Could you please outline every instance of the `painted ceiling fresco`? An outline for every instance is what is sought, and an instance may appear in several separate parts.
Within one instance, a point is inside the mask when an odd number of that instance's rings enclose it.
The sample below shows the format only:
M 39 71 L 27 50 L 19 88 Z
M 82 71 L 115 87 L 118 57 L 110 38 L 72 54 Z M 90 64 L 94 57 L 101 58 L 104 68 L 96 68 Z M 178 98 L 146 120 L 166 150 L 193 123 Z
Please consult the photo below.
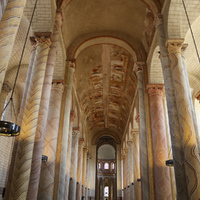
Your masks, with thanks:
M 78 88 L 77 92 L 80 102 L 82 108 L 85 114 L 87 123 L 89 127 L 90 131 L 94 129 L 98 131 L 105 129 L 113 130 L 123 134 L 126 123 L 130 109 L 137 85 L 136 84 L 136 76 L 133 70 L 133 61 L 131 61 L 129 53 L 125 50 L 119 47 L 112 45 L 106 44 L 101 45 L 97 45 L 90 47 L 86 49 L 78 56 L 77 61 L 77 68 L 75 73 L 76 77 L 76 88 Z

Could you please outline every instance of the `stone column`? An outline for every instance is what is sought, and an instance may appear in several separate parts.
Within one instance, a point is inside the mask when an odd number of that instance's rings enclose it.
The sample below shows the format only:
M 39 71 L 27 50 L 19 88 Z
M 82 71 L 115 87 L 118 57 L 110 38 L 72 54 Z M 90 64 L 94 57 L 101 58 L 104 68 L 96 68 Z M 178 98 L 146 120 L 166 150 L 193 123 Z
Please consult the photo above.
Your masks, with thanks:
M 128 152 L 129 154 L 128 148 L 126 148 L 124 149 L 125 155 L 125 166 L 126 170 L 125 168 L 126 172 L 125 170 L 126 182 L 126 199 L 129 200 L 130 200 L 130 195 L 129 180 L 129 169 L 128 156 Z
M 134 157 L 134 180 L 135 196 L 136 200 L 141 200 L 141 183 L 137 181 L 138 178 L 139 180 L 141 176 L 140 173 L 140 160 L 139 151 L 140 153 L 139 146 L 139 131 L 137 130 L 132 130 L 131 133 L 133 140 L 133 149 L 134 155 L 133 153 Z
M 62 95 L 64 87 L 62 83 L 57 82 L 53 82 L 51 90 L 51 94 L 49 106 L 48 119 L 46 128 L 46 132 L 44 140 L 43 156 L 44 155 L 48 156 L 48 161 L 44 163 L 42 163 L 40 177 L 40 178 L 39 188 L 37 200 L 51 199 L 53 198 L 54 178 L 55 172 L 56 158 L 57 142 L 59 125 L 60 115 L 60 111 L 62 99 Z
M 175 91 L 176 103 L 178 112 L 179 122 L 181 129 L 181 139 L 184 155 L 184 159 L 185 171 L 187 179 L 187 188 L 190 199 L 198 199 L 200 195 L 200 162 L 199 155 L 198 146 L 196 138 L 196 133 L 193 119 L 192 114 L 192 110 L 190 100 L 188 95 L 188 91 L 185 74 L 181 56 L 182 52 L 181 51 L 183 40 L 181 39 L 168 39 L 167 44 L 169 53 L 169 57 L 171 61 L 171 66 L 172 75 Z
M 144 81 L 143 83 L 144 78 L 143 71 L 144 63 L 136 63 L 134 67 L 134 69 L 136 72 L 138 80 L 138 86 L 139 104 L 140 123 L 140 144 L 142 148 L 141 149 L 141 165 L 142 163 L 141 169 L 142 173 L 141 171 L 142 177 L 141 176 L 142 185 L 142 199 L 145 200 L 149 200 L 150 198 L 150 194 L 149 175 L 148 157 L 147 139 L 146 120 L 145 107 L 144 88 Z
M 14 0 L 9 0 L 8 2 L 2 18 L 0 22 L 0 33 L 1 31 L 0 38 L 0 61 L 1 59 L 0 66 L 0 91 L 1 93 L 2 86 L 4 81 L 5 75 L 10 58 L 11 55 L 14 42 L 16 36 L 23 12 L 26 2 L 26 0 L 18 0 L 12 1 Z
M 39 183 L 40 172 L 41 160 L 43 149 L 44 139 L 48 113 L 50 96 L 51 94 L 51 87 L 53 78 L 54 66 L 56 57 L 56 53 L 57 45 L 59 37 L 59 31 L 61 27 L 62 23 L 62 15 L 61 11 L 57 11 L 54 25 L 54 29 L 52 37 L 52 42 L 51 44 L 47 62 L 47 67 L 46 69 L 44 83 L 42 92 L 42 96 L 38 118 L 38 123 L 36 131 L 35 142 L 34 147 L 32 164 L 30 180 L 28 193 L 27 200 L 31 199 L 32 200 L 37 199 L 37 195 L 38 191 Z
M 29 65 L 25 84 L 22 98 L 21 102 L 20 111 L 18 117 L 18 125 L 21 125 L 24 113 L 26 98 L 27 100 L 27 96 L 30 84 L 31 76 L 33 69 L 35 65 L 36 58 L 35 54 L 36 56 L 36 44 L 35 37 L 31 37 L 30 39 L 32 47 L 31 55 Z
M 178 113 L 176 105 L 176 100 L 175 96 L 174 85 L 172 76 L 172 72 L 170 68 L 170 62 L 168 54 L 168 51 L 165 45 L 166 40 L 165 29 L 162 17 L 162 15 L 158 13 L 156 23 L 156 27 L 158 35 L 158 40 L 160 48 L 160 57 L 162 66 L 164 82 L 165 84 L 165 89 L 167 104 L 170 131 L 173 155 L 174 168 L 175 172 L 176 183 L 177 193 L 177 199 L 180 200 L 187 200 L 189 199 L 189 195 L 187 189 L 187 182 L 185 174 L 184 159 L 184 155 L 181 140 L 181 135 L 179 123 L 178 118 Z
M 39 38 L 36 38 L 37 43 L 36 52 L 36 64 L 32 72 L 29 90 L 28 93 L 27 100 L 25 105 L 24 114 L 21 126 L 21 130 L 18 144 L 16 157 L 15 162 L 13 175 L 11 188 L 10 199 L 19 199 L 21 200 L 26 199 L 27 195 L 28 187 L 29 183 L 31 166 L 32 162 L 32 158 L 34 143 L 35 134 L 38 120 L 38 116 L 43 85 L 47 60 L 48 55 L 49 51 L 50 40 L 43 37 Z
M 126 198 L 126 167 L 125 163 L 126 165 L 125 160 L 125 154 L 122 154 L 121 157 L 123 161 L 123 194 L 125 200 Z
M 60 167 L 59 172 L 58 194 L 58 198 L 56 199 L 63 199 L 65 191 L 65 180 L 66 166 L 67 158 L 68 140 L 69 131 L 70 115 L 72 91 L 73 80 L 73 76 L 75 67 L 75 63 L 73 62 L 71 62 L 68 69 L 68 75 L 66 92 L 65 103 L 65 109 L 64 116 L 63 129 L 61 145 Z
M 83 161 L 83 148 L 85 144 L 85 142 L 84 138 L 79 138 L 78 151 L 78 163 L 77 167 L 78 165 L 77 172 L 77 182 L 79 183 L 77 189 L 77 199 L 75 200 L 81 200 L 82 194 L 82 177 Z
M 151 126 L 152 132 L 153 153 L 154 159 L 154 171 L 155 185 L 156 199 L 172 199 L 171 189 L 170 174 L 169 167 L 165 165 L 166 160 L 168 160 L 168 150 L 166 134 L 165 119 L 163 103 L 162 96 L 163 98 L 163 89 L 164 89 L 163 85 L 148 85 L 148 90 L 150 101 Z
M 133 169 L 134 165 L 133 160 L 133 153 L 134 155 L 133 148 L 133 142 L 134 141 L 131 140 L 127 141 L 127 144 L 129 149 L 128 158 L 129 174 L 129 184 L 130 188 L 129 186 L 130 190 L 130 200 L 136 199 L 134 197 L 135 193 L 134 195 L 135 192 L 134 191 L 134 186 L 132 184 L 134 181 L 134 173 Z
M 71 111 L 70 114 L 70 124 L 69 129 L 68 142 L 67 157 L 66 167 L 65 182 L 65 189 L 64 200 L 68 200 L 69 193 L 69 189 L 70 175 L 71 162 L 71 158 L 72 142 L 72 130 L 73 122 L 76 116 L 74 111 Z
M 21 125 L 21 124 L 24 112 L 25 104 L 27 96 L 30 83 L 32 70 L 35 62 L 36 44 L 35 38 L 32 38 L 31 41 L 32 47 L 31 56 L 30 60 L 25 84 L 22 98 L 21 102 L 20 111 L 18 117 L 18 121 L 17 123 L 20 127 Z M 8 180 L 7 182 L 5 195 L 5 199 L 8 199 L 10 194 L 10 190 L 12 179 L 14 165 L 15 161 L 16 153 L 18 142 L 19 137 L 18 135 L 15 139 L 13 149 L 11 161 L 9 172 Z
M 69 200 L 76 200 L 76 192 L 77 172 L 78 156 L 78 145 L 79 131 L 77 130 L 73 130 L 72 135 L 72 147 L 71 158 L 71 162 L 70 177 L 73 179 L 70 181 L 69 190 Z
M 85 200 L 86 195 L 85 192 L 86 192 L 85 189 L 87 186 L 86 177 L 87 173 L 86 175 L 87 171 L 86 172 L 87 168 L 87 156 L 88 148 L 86 147 L 84 148 L 83 149 L 83 163 L 82 178 L 82 183 L 83 187 L 82 196 Z

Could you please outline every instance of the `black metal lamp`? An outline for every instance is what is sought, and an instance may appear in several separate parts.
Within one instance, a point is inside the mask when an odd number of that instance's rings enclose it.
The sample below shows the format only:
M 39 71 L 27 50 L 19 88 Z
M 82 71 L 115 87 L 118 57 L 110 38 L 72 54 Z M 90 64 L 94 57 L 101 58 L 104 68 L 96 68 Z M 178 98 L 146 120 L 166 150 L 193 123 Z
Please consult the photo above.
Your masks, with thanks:
M 6 121 L 0 121 L 0 136 L 9 136 L 7 137 L 15 136 L 19 135 L 20 131 L 20 126 L 14 123 Z M 12 104 L 14 110 L 13 97 L 15 88 L 21 64 L 25 48 L 27 40 L 31 25 L 34 14 L 36 8 L 37 2 L 39 0 L 36 0 L 34 8 L 32 14 L 28 29 L 24 44 L 21 56 L 18 67 L 14 83 L 12 91 L 11 96 L 8 102 L 5 106 L 2 112 L 1 117 L 10 103 Z
M 42 155 L 42 162 L 47 162 L 48 160 L 48 156 L 44 155 Z
M 168 159 L 170 160 L 166 160 L 166 166 L 173 167 L 174 166 L 173 159 Z

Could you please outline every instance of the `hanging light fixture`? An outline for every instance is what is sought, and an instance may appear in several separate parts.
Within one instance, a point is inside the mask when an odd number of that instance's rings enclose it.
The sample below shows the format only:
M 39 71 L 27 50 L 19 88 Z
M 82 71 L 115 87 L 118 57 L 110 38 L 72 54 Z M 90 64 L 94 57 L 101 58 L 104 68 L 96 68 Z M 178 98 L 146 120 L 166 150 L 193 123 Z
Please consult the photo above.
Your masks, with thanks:
M 36 0 L 33 10 L 31 18 L 28 29 L 25 40 L 22 52 L 19 63 L 15 79 L 12 91 L 11 96 L 9 100 L 5 106 L 2 112 L 2 113 L 1 117 L 10 103 L 12 104 L 14 110 L 13 97 L 15 88 L 19 72 L 23 56 L 26 44 L 28 37 L 28 36 L 32 22 L 33 18 L 37 3 L 38 0 Z M 14 123 L 6 121 L 0 121 L 0 136 L 9 136 L 7 137 L 15 136 L 19 135 L 20 131 L 20 126 Z M 12 107 L 11 108 L 12 110 Z

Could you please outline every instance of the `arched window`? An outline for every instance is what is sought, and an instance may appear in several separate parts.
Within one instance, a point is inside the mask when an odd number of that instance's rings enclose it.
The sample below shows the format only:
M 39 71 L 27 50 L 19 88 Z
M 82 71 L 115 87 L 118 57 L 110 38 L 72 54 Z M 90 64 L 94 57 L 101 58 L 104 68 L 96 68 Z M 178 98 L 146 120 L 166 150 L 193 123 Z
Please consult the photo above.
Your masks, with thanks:
M 107 163 L 104 164 L 104 169 L 109 169 L 109 164 Z
M 104 189 L 104 197 L 108 197 L 109 195 L 109 187 L 107 185 Z
M 115 167 L 115 164 L 113 162 L 112 164 L 112 169 L 116 168 Z
M 99 163 L 98 166 L 99 169 L 101 169 L 101 163 Z

